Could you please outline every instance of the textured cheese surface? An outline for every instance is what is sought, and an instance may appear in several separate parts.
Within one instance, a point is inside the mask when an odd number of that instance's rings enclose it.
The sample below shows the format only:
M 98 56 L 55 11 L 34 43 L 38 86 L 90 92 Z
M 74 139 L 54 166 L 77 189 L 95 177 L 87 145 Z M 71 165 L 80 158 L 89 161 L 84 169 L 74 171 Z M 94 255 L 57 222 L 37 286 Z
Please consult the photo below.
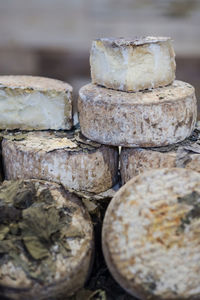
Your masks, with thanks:
M 191 136 L 187 139 L 182 142 L 177 144 L 164 147 L 148 148 L 122 148 L 120 155 L 120 170 L 122 182 L 124 184 L 133 177 L 147 170 L 153 169 L 164 168 L 180 167 L 190 169 L 200 173 L 200 128 L 198 123 L 196 129 Z
M 37 279 L 31 277 L 25 272 L 23 263 L 21 266 L 19 259 L 19 264 L 13 263 L 12 258 L 7 257 L 3 260 L 1 258 L 0 273 L 0 283 L 1 287 L 0 296 L 6 296 L 10 299 L 22 300 L 33 299 L 39 299 L 39 300 L 52 298 L 56 299 L 59 295 L 64 294 L 65 296 L 70 295 L 83 286 L 90 271 L 93 248 L 93 227 L 89 216 L 78 197 L 66 191 L 58 184 L 44 181 L 32 180 L 24 180 L 25 184 L 33 183 L 36 191 L 36 197 L 40 197 L 44 190 L 48 190 L 54 200 L 54 204 L 52 206 L 58 209 L 64 208 L 71 216 L 71 226 L 83 234 L 78 238 L 71 238 L 67 237 L 67 242 L 70 246 L 71 252 L 70 256 L 67 257 L 58 251 L 59 247 L 55 241 L 49 250 L 51 253 L 54 266 L 52 273 L 47 274 L 42 285 Z M 13 185 L 13 181 L 5 181 L 0 187 L 0 192 Z M 21 261 L 27 256 L 21 251 Z M 50 207 L 47 204 L 47 209 Z
M 112 274 L 122 287 L 123 287 L 133 295 L 144 300 L 200 299 L 200 237 L 199 233 L 200 219 L 199 206 L 200 208 L 200 173 L 185 169 L 173 168 L 171 169 L 162 169 L 149 171 L 139 175 L 132 179 L 117 192 L 111 202 L 107 210 L 103 226 L 103 249 L 107 264 Z
M 72 125 L 72 87 L 66 83 L 58 80 L 40 77 L 26 76 L 0 76 L 0 129 L 22 129 L 26 130 L 53 129 L 71 129 Z
M 176 66 L 175 61 L 175 55 L 172 44 L 171 39 L 167 38 L 145 37 L 147 38 L 135 39 L 110 39 L 104 38 L 93 41 L 92 45 L 90 58 L 92 82 L 113 89 L 124 91 L 136 91 L 164 86 L 172 83 L 175 77 L 175 70 Z
M 194 88 L 190 85 L 181 81 L 175 81 L 173 84 L 163 88 L 159 88 L 148 91 L 132 93 L 121 92 L 97 86 L 93 84 L 89 84 L 81 88 L 79 94 L 78 108 L 81 130 L 84 135 L 92 140 L 105 144 L 115 145 L 129 147 L 138 147 L 136 146 L 146 147 L 161 146 L 178 142 L 188 137 L 194 129 L 197 113 L 197 106 Z
M 25 138 L 21 140 L 13 140 L 8 137 L 3 140 L 2 144 L 3 160 L 6 179 L 36 178 L 61 183 L 67 188 L 79 191 L 85 191 L 93 193 L 99 193 L 107 190 L 113 186 L 117 181 L 118 165 L 118 148 L 96 144 L 96 147 L 90 145 L 90 141 L 83 137 L 79 143 L 75 136 L 75 132 L 65 132 L 59 135 L 57 132 L 38 132 L 25 133 Z

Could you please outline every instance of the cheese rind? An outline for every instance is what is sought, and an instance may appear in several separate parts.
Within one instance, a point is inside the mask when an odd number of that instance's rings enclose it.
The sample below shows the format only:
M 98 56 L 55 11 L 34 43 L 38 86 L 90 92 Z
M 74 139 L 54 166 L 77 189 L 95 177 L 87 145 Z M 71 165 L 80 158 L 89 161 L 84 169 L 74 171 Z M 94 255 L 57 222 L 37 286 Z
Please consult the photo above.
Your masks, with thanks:
M 105 146 L 93 142 L 81 136 L 80 132 L 70 131 L 72 132 L 38 132 L 25 133 L 20 141 L 20 136 L 9 135 L 3 139 L 2 148 L 5 175 L 7 179 L 22 179 L 34 178 L 57 182 L 63 184 L 65 188 L 70 189 L 89 192 L 97 194 L 107 190 L 117 183 L 118 169 L 118 149 L 114 147 Z
M 183 140 L 189 136 L 193 130 L 195 125 L 197 114 L 197 104 L 194 89 L 191 85 L 181 81 L 175 81 L 173 84 L 167 87 L 155 89 L 148 91 L 133 93 L 128 93 L 111 90 L 91 84 L 86 85 L 80 89 L 79 94 L 78 107 L 80 124 L 82 133 L 87 137 L 102 144 L 106 144 L 129 147 L 153 147 L 166 145 L 176 143 Z
M 93 253 L 93 227 L 88 213 L 78 197 L 66 191 L 58 184 L 44 181 L 32 180 L 25 180 L 23 181 L 6 181 L 0 186 L 1 206 L 7 213 L 1 213 L 1 243 L 0 247 L 1 253 L 0 262 L 0 297 L 7 297 L 10 299 L 18 300 L 37 299 L 41 300 L 48 299 L 57 299 L 63 297 L 71 296 L 73 293 L 82 288 L 90 271 Z M 8 229 L 5 235 L 2 228 Z M 18 242 L 13 242 L 14 238 Z
M 200 130 L 199 125 L 190 137 L 182 142 L 172 145 L 164 147 L 148 148 L 122 148 L 120 155 L 120 169 L 122 184 L 124 184 L 133 177 L 145 171 L 152 169 L 164 168 L 181 167 L 193 170 L 193 171 L 200 172 L 200 145 L 199 147 L 200 139 Z
M 103 230 L 103 250 L 107 265 L 112 274 L 121 286 L 134 296 L 142 300 L 195 299 L 199 299 L 200 295 L 200 279 L 199 274 L 200 270 L 199 215 L 200 185 L 200 173 L 185 169 L 173 168 L 167 169 L 152 170 L 141 174 L 135 177 L 122 187 L 115 195 L 109 205 L 104 219 Z
M 72 115 L 72 87 L 68 84 L 58 80 L 43 77 L 25 76 L 0 76 L 0 129 L 6 129 L 13 130 L 11 129 L 31 130 L 56 129 L 54 130 L 63 129 L 71 129 L 73 124 Z
M 91 50 L 90 59 L 92 83 L 100 85 L 117 90 L 126 91 L 136 91 L 164 86 L 172 83 L 175 77 L 175 70 L 176 66 L 175 61 L 175 54 L 173 48 L 171 39 L 163 37 L 148 37 L 144 38 L 130 40 L 122 39 L 104 38 L 93 41 Z

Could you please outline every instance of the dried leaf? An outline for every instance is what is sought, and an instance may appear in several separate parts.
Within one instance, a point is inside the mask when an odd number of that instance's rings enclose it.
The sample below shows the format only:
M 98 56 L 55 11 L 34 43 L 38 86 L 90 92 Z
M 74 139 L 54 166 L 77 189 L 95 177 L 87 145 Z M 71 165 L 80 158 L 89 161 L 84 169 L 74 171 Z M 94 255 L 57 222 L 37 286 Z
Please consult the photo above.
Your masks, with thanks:
M 41 243 L 39 239 L 37 237 L 33 236 L 26 236 L 24 237 L 23 238 L 24 243 L 26 247 L 26 248 L 31 256 L 32 256 L 32 258 L 37 260 L 40 259 L 47 257 L 49 254 L 48 248 L 47 248 L 45 244 Z
M 10 229 L 9 230 L 9 226 L 4 225 L 0 225 L 0 241 L 2 241 L 5 237 L 7 233 L 8 233 Z

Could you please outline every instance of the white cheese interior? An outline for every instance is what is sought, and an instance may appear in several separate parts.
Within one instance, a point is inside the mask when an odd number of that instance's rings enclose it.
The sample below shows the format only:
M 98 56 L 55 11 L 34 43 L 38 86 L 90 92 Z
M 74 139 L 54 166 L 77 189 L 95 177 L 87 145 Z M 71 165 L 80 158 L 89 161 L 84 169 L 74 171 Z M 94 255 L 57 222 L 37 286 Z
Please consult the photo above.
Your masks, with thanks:
M 32 92 L 25 92 L 18 95 L 13 93 L 7 93 L 5 89 L 0 89 L 0 129 L 12 129 L 16 128 L 25 129 L 70 129 L 71 125 L 67 124 L 66 118 L 70 119 L 71 112 L 70 103 L 69 104 L 68 113 L 67 111 L 68 116 L 66 116 L 66 103 L 68 100 L 66 94 L 62 93 L 56 93 L 56 95 L 52 97 L 44 93 L 38 91 Z
M 91 54 L 91 70 L 93 83 L 95 83 L 109 87 L 124 90 L 132 90 L 134 91 L 147 88 L 153 88 L 171 83 L 174 79 L 175 65 L 173 48 L 170 41 L 159 43 L 146 44 L 135 47 L 128 46 L 120 47 L 113 47 L 107 46 L 98 41 L 93 43 Z

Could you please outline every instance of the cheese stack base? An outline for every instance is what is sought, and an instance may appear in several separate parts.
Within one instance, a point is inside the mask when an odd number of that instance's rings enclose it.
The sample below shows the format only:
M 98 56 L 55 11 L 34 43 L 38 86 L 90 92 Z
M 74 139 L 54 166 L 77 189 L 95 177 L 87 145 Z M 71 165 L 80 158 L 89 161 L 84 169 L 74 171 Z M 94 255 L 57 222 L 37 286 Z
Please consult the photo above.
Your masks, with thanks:
M 3 161 L 6 179 L 10 180 L 34 178 L 62 183 L 65 188 L 80 191 L 84 191 L 97 194 L 109 189 L 117 183 L 118 179 L 118 149 L 115 147 L 104 146 L 93 142 L 85 138 L 77 131 L 60 132 L 52 131 L 39 131 L 26 133 L 22 135 L 16 133 L 4 136 L 2 144 L 2 149 Z
M 122 184 L 124 184 L 128 181 L 133 177 L 141 173 L 151 169 L 167 168 L 176 167 L 180 167 L 190 169 L 195 171 L 200 172 L 200 132 L 199 128 L 196 128 L 192 135 L 187 139 L 180 143 L 172 145 L 162 147 L 150 148 L 122 148 L 120 155 L 120 169 Z
M 179 142 L 190 136 L 194 128 L 197 115 L 197 103 L 194 89 L 191 85 L 181 81 L 175 81 L 172 84 L 166 87 L 149 90 L 133 93 L 122 92 L 101 87 L 93 84 L 89 84 L 81 88 L 79 94 L 78 108 L 81 131 L 87 138 L 98 142 L 104 144 L 129 147 L 155 147 L 162 146 Z

